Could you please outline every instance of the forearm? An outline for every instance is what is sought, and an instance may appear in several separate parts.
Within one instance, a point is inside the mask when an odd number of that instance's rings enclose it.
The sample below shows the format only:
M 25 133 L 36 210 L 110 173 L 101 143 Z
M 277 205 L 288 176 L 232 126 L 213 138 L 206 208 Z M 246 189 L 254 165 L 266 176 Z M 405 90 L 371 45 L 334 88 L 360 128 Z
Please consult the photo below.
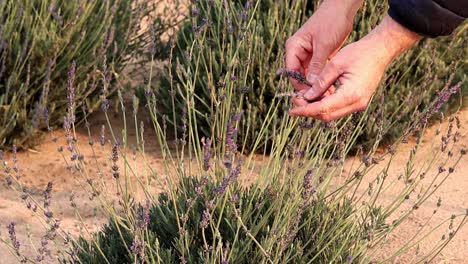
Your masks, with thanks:
M 375 28 L 366 36 L 361 40 L 366 41 L 372 41 L 375 48 L 380 50 L 381 57 L 377 58 L 387 65 L 391 63 L 392 61 L 414 45 L 424 37 L 418 34 L 413 32 L 401 25 L 389 16 L 387 14 L 384 18 L 379 25 Z

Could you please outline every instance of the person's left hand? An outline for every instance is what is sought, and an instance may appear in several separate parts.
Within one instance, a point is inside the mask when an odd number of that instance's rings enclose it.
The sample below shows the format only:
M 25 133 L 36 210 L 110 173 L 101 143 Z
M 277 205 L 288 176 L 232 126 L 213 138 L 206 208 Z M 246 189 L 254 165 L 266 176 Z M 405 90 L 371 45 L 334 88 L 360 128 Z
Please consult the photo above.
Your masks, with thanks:
M 347 46 L 338 52 L 326 65 L 310 89 L 301 91 L 304 99 L 295 98 L 292 102 L 297 106 L 290 111 L 290 116 L 298 116 L 311 117 L 328 122 L 341 118 L 355 112 L 365 110 L 371 99 L 388 65 L 399 55 L 419 40 L 421 36 L 407 30 L 387 16 L 381 24 L 364 38 Z M 336 90 L 332 89 L 336 79 L 341 84 Z M 334 91 L 329 93 L 326 91 Z

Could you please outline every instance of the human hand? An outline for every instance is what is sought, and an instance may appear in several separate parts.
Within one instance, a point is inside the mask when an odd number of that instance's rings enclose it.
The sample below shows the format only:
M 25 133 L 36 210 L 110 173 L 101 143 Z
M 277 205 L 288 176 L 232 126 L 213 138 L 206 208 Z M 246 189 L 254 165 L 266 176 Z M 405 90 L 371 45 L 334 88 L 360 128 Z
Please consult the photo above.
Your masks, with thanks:
M 347 46 L 337 53 L 326 65 L 309 90 L 301 90 L 304 99 L 295 98 L 292 102 L 297 106 L 289 112 L 291 116 L 304 116 L 311 117 L 328 122 L 345 116 L 355 112 L 364 110 L 367 106 L 387 67 L 394 59 L 423 37 L 416 34 L 403 27 L 388 16 L 374 30 L 362 39 Z M 341 86 L 333 93 L 329 92 L 337 79 Z M 318 99 L 318 101 L 310 102 Z
M 325 0 L 307 22 L 292 36 L 286 41 L 286 69 L 289 71 L 295 71 L 307 76 L 307 80 L 312 83 L 317 75 L 321 72 L 327 60 L 333 56 L 343 45 L 352 29 L 353 20 L 363 0 Z M 293 79 L 290 80 L 297 91 L 309 88 Z

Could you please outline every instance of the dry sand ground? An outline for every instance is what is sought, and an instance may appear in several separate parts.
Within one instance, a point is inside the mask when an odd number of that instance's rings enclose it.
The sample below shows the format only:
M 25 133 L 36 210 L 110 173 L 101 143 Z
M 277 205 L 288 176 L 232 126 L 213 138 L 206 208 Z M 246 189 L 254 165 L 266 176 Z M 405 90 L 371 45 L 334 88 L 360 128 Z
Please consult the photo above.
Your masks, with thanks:
M 90 231 L 96 231 L 105 220 L 97 211 L 95 203 L 90 201 L 86 192 L 82 191 L 79 184 L 67 169 L 65 162 L 57 151 L 57 145 L 51 142 L 53 137 L 60 137 L 59 145 L 63 145 L 63 131 L 59 130 L 46 137 L 43 143 L 34 150 L 18 153 L 19 166 L 22 177 L 22 181 L 38 199 L 49 181 L 54 182 L 54 188 L 52 205 L 56 216 L 62 220 L 62 227 L 77 235 L 80 231 L 74 212 L 70 206 L 69 198 L 72 192 L 75 196 L 82 216 Z M 430 224 L 435 224 L 455 213 L 465 212 L 468 205 L 468 182 L 467 178 L 468 164 L 468 156 L 465 156 L 453 174 L 434 196 L 410 217 L 389 240 L 388 247 L 383 254 L 390 253 L 421 226 L 433 214 L 439 195 L 443 200 L 443 206 Z M 6 226 L 13 221 L 17 223 L 17 231 L 19 239 L 22 243 L 22 252 L 35 252 L 28 241 L 34 241 L 37 248 L 40 237 L 44 234 L 44 230 L 37 221 L 27 209 L 17 193 L 8 189 L 1 175 L 0 196 L 0 228 L 2 236 L 7 236 Z M 440 255 L 434 263 L 468 263 L 468 228 L 464 227 L 458 234 L 450 245 Z M 162 159 L 159 151 L 150 139 L 151 135 L 147 135 L 147 156 L 149 164 L 157 171 L 162 170 Z M 395 178 L 406 162 L 412 144 L 401 145 L 390 173 Z M 78 130 L 78 146 L 86 157 L 91 157 L 92 153 L 88 145 L 88 136 L 85 128 L 81 126 Z M 464 127 L 463 134 L 459 146 L 468 147 L 468 109 L 464 109 L 459 115 Z M 100 127 L 106 121 L 101 114 L 97 114 L 90 119 L 93 136 L 98 140 Z M 428 132 L 423 141 L 422 148 L 422 153 L 429 151 L 437 126 L 433 126 Z M 96 148 L 96 154 L 102 166 L 106 166 L 110 153 L 110 145 L 106 149 Z M 1 264 L 16 263 L 16 259 L 8 253 L 7 249 L 4 245 L 0 245 Z M 440 238 L 442 233 L 437 233 L 428 239 L 421 248 L 421 253 Z M 413 250 L 395 263 L 411 263 L 415 255 Z M 120 121 L 116 118 L 111 120 L 115 127 L 119 130 Z M 112 179 L 109 175 L 103 177 L 104 181 L 111 183 Z M 11 153 L 7 154 L 5 159 L 11 159 Z M 352 163 L 354 158 L 350 157 L 347 162 Z M 130 138 L 134 139 L 134 135 L 130 134 Z M 136 165 L 142 170 L 142 165 Z M 48 259 L 47 263 L 54 262 Z M 109 171 L 109 167 L 103 169 Z

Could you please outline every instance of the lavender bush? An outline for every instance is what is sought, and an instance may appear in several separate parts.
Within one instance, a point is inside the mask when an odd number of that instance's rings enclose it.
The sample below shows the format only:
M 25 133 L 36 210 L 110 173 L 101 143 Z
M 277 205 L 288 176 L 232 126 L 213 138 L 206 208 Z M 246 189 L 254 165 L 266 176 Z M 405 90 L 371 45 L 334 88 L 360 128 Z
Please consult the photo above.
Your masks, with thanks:
M 194 1 L 185 24 L 177 36 L 173 59 L 168 72 L 156 89 L 160 98 L 172 98 L 171 94 L 176 94 L 174 101 L 164 100 L 160 102 L 164 111 L 169 117 L 169 122 L 174 123 L 173 119 L 178 118 L 180 123 L 181 111 L 188 95 L 178 87 L 188 83 L 193 84 L 193 90 L 188 91 L 195 95 L 194 106 L 197 110 L 197 120 L 200 135 L 210 136 L 214 113 L 220 101 L 233 97 L 232 107 L 242 112 L 243 117 L 239 126 L 238 143 L 246 150 L 254 150 L 254 142 L 276 94 L 289 91 L 293 88 L 283 79 L 278 78 L 274 72 L 284 65 L 284 44 L 289 36 L 310 16 L 317 3 L 316 1 L 283 1 L 261 0 L 259 1 Z M 357 141 L 358 145 L 370 147 L 374 138 L 380 133 L 374 120 L 381 119 L 384 123 L 384 138 L 390 142 L 401 135 L 405 123 L 415 110 L 421 110 L 437 96 L 437 91 L 450 79 L 452 84 L 465 79 L 466 74 L 462 66 L 467 55 L 463 39 L 466 39 L 466 27 L 462 27 L 457 33 L 444 39 L 431 40 L 427 39 L 397 60 L 390 68 L 375 96 L 385 101 L 384 111 L 377 116 L 379 102 L 372 103 L 369 112 L 374 113 Z M 367 1 L 355 19 L 354 29 L 348 41 L 357 40 L 371 30 L 380 20 L 387 10 L 385 1 Z M 272 127 L 265 135 L 264 146 L 256 146 L 258 152 L 268 148 L 280 124 L 278 120 L 273 120 L 277 125 Z M 183 72 L 180 65 L 191 65 Z M 174 118 L 170 114 L 174 110 L 178 113 Z M 283 111 L 287 104 L 283 104 L 278 111 Z M 464 84 L 462 89 L 467 90 L 468 86 Z M 459 98 L 453 102 L 459 105 Z M 171 86 L 172 81 L 177 85 Z
M 154 12 L 154 8 L 160 8 L 163 1 L 156 1 L 154 5 L 135 0 L 77 1 L 5 0 L 0 2 L 0 148 L 10 148 L 14 142 L 18 147 L 28 147 L 37 142 L 37 137 L 41 130 L 61 124 L 66 111 L 67 101 L 63 95 L 66 90 L 67 70 L 72 61 L 76 61 L 75 76 L 75 91 L 77 106 L 85 102 L 89 109 L 94 109 L 99 103 L 100 93 L 102 89 L 102 76 L 106 76 L 106 83 L 112 82 L 118 77 L 122 83 L 123 68 L 130 63 L 137 65 L 144 57 L 150 43 L 154 48 L 154 56 L 163 57 L 167 55 L 161 36 L 177 22 L 175 18 L 164 20 Z M 154 21 L 151 33 L 140 31 L 140 24 L 145 17 Z M 112 89 L 105 93 L 112 93 Z
M 156 94 L 148 93 L 145 108 L 141 109 L 138 98 L 133 96 L 133 109 L 126 104 L 119 92 L 124 128 L 121 133 L 109 127 L 111 134 L 103 134 L 97 139 L 89 133 L 89 146 L 94 154 L 96 148 L 108 149 L 110 159 L 103 165 L 96 155 L 84 157 L 78 143 L 73 120 L 74 90 L 69 86 L 68 125 L 65 129 L 66 147 L 57 146 L 72 174 L 110 223 L 94 234 L 88 231 L 83 221 L 83 234 L 78 238 L 60 226 L 60 220 L 50 207 L 53 188 L 52 184 L 46 185 L 40 199 L 35 198 L 21 182 L 16 155 L 11 162 L 4 161 L 1 165 L 7 185 L 16 190 L 27 208 L 47 227 L 37 252 L 26 252 L 16 234 L 16 223 L 8 225 L 8 235 L 0 237 L 20 262 L 40 262 L 52 260 L 68 263 L 246 263 L 256 262 L 277 263 L 303 262 L 318 263 L 368 263 L 373 261 L 392 262 L 405 252 L 416 250 L 417 262 L 431 261 L 446 246 L 468 219 L 467 212 L 458 212 L 434 229 L 426 230 L 424 225 L 413 237 L 408 237 L 391 254 L 381 255 L 381 249 L 387 249 L 387 238 L 432 195 L 453 172 L 468 150 L 455 151 L 462 123 L 453 117 L 446 131 L 441 131 L 441 141 L 434 143 L 432 155 L 420 161 L 419 144 L 430 117 L 436 114 L 452 95 L 460 91 L 461 84 L 441 89 L 441 96 L 413 118 L 405 127 L 404 137 L 396 142 L 403 142 L 413 135 L 416 141 L 401 175 L 393 175 L 389 173 L 398 144 L 378 152 L 379 136 L 370 151 L 358 153 L 360 160 L 350 167 L 344 163 L 346 157 L 364 126 L 369 113 L 357 114 L 349 117 L 342 123 L 321 124 L 293 118 L 277 112 L 278 104 L 273 104 L 256 141 L 262 141 L 274 118 L 281 120 L 281 125 L 272 142 L 270 155 L 259 159 L 256 154 L 239 151 L 236 138 L 241 115 L 231 111 L 229 100 L 220 103 L 213 128 L 214 134 L 201 140 L 197 137 L 196 110 L 189 105 L 196 98 L 189 96 L 181 126 L 182 133 L 175 132 L 175 143 L 168 140 L 170 131 L 165 120 L 159 118 Z M 156 172 L 146 160 L 145 142 L 151 139 L 157 142 L 164 170 Z M 428 252 L 419 252 L 418 246 L 430 232 L 445 230 L 445 234 Z M 149 138 L 144 124 L 138 122 L 141 111 L 152 119 L 150 124 L 154 129 Z M 127 119 L 135 121 L 135 141 L 130 141 Z M 83 218 L 72 195 L 69 202 L 79 220 Z M 108 106 L 105 102 L 101 107 L 109 122 Z M 181 87 L 189 92 L 192 86 Z M 136 161 L 142 162 L 143 167 L 136 165 Z M 155 191 L 163 185 L 163 192 Z M 69 83 L 74 79 L 70 74 Z

